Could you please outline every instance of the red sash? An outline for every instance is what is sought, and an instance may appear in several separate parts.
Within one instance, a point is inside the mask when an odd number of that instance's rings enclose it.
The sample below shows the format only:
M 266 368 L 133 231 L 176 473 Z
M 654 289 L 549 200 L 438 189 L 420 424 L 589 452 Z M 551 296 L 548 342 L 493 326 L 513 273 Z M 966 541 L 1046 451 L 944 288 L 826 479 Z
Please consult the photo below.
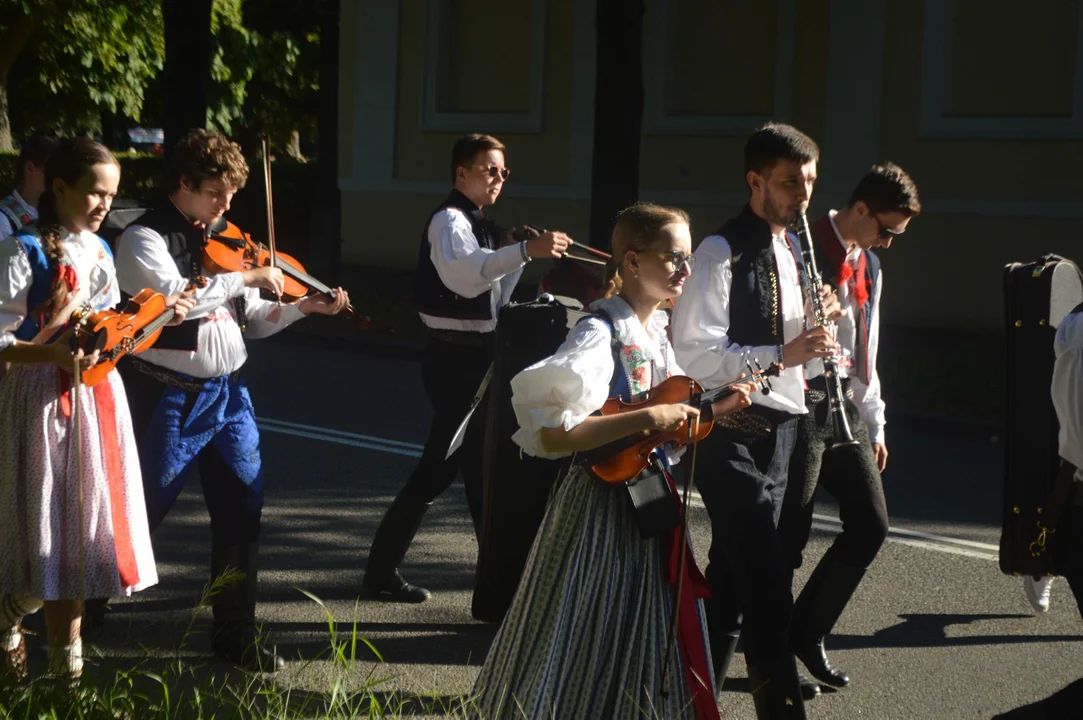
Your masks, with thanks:
M 720 720 L 712 685 L 706 645 L 696 608 L 696 601 L 711 597 L 709 586 L 696 565 L 686 537 L 681 538 L 681 529 L 679 525 L 671 534 L 664 537 L 666 542 L 664 568 L 667 584 L 676 586 L 679 567 L 679 557 L 681 542 L 685 544 L 685 561 L 679 612 L 677 631 L 677 643 L 684 667 L 688 685 L 692 692 L 697 720 Z M 677 489 L 671 474 L 665 473 L 671 489 L 678 498 Z

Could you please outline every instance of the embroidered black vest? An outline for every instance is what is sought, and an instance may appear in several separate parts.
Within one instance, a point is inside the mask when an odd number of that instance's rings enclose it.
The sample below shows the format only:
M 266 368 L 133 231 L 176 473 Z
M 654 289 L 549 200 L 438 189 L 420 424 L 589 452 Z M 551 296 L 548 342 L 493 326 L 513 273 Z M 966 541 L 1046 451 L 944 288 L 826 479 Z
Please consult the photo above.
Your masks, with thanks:
M 473 298 L 463 297 L 454 292 L 443 283 L 431 259 L 431 247 L 428 236 L 430 223 L 435 215 L 446 208 L 451 207 L 461 210 L 469 220 L 475 237 L 482 248 L 495 249 L 492 223 L 485 219 L 479 208 L 458 190 L 453 189 L 446 200 L 431 213 L 421 236 L 415 279 L 414 304 L 419 312 L 433 316 L 458 319 L 481 320 L 492 320 L 492 290 Z
M 202 274 L 202 248 L 204 241 L 204 230 L 194 225 L 168 198 L 163 198 L 128 227 L 146 227 L 161 235 L 180 274 L 188 280 Z M 154 347 L 160 349 L 183 350 L 193 352 L 198 349 L 198 332 L 200 320 L 184 321 L 178 326 L 165 327 Z M 243 297 L 233 300 L 238 318 L 243 318 L 245 311 Z
M 732 280 L 729 302 L 730 326 L 728 334 L 733 342 L 743 346 L 781 345 L 785 343 L 783 335 L 783 314 L 778 271 L 769 225 L 746 205 L 740 214 L 727 222 L 713 234 L 722 236 L 730 246 L 731 254 Z M 787 239 L 793 253 L 797 242 L 796 237 L 787 232 Z M 798 272 L 802 272 L 799 251 L 795 256 Z
M 865 282 L 869 297 L 860 308 L 861 317 L 854 319 L 857 332 L 855 355 L 858 377 L 866 384 L 870 383 L 872 369 L 868 364 L 869 336 L 868 331 L 872 324 L 875 307 L 873 301 L 877 289 L 876 285 L 880 276 L 881 263 L 877 255 L 870 250 L 865 250 Z M 839 268 L 828 258 L 823 248 L 825 243 L 839 241 L 829 217 L 825 216 L 822 220 L 811 225 L 809 230 L 812 234 L 816 259 L 824 284 L 828 284 L 837 289 Z

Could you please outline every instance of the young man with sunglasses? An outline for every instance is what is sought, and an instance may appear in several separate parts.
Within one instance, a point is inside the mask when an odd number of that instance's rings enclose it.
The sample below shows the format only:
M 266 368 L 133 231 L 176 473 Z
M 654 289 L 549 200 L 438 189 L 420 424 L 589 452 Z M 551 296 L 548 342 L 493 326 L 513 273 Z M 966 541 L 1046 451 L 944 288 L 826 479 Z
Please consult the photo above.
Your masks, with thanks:
M 435 413 L 420 461 L 386 513 L 373 540 L 363 581 L 366 593 L 381 600 L 414 603 L 426 601 L 430 591 L 407 583 L 397 571 L 430 505 L 450 486 L 461 469 L 475 531 L 480 528 L 482 497 L 481 469 L 485 422 L 484 401 L 470 419 L 461 447 L 447 457 L 456 430 L 470 410 L 473 398 L 492 362 L 498 309 L 508 301 L 526 263 L 535 258 L 559 258 L 572 242 L 564 233 L 525 231 L 500 232 L 484 215 L 483 209 L 495 203 L 510 173 L 505 164 L 504 145 L 489 135 L 471 134 L 460 138 L 453 147 L 450 170 L 454 189 L 430 215 L 420 239 L 414 299 L 428 336 L 421 381 Z
M 752 406 L 719 420 L 711 434 L 701 443 L 697 486 L 711 520 L 712 538 L 706 575 L 712 595 L 705 607 L 717 690 L 722 687 L 740 634 L 744 635 L 744 651 L 758 719 L 804 719 L 803 698 L 817 686 L 802 683 L 786 636 L 792 605 L 791 580 L 776 528 L 787 481 L 786 469 L 793 447 L 798 417 L 805 413 L 803 365 L 810 360 L 832 354 L 836 345 L 827 327 L 807 328 L 796 237 L 786 229 L 806 210 L 816 178 L 819 149 L 811 138 L 790 125 L 769 123 L 752 134 L 745 145 L 745 170 L 751 198 L 741 212 L 701 242 L 695 253 L 697 260 L 673 311 L 672 338 L 678 364 L 704 387 L 714 387 L 747 370 L 747 362 L 754 360 L 765 368 L 775 361 L 786 366 L 768 395 L 752 393 Z M 822 297 L 828 321 L 834 320 L 840 312 L 834 293 L 827 287 Z
M 882 275 L 874 248 L 888 248 L 922 210 L 913 180 L 894 163 L 873 166 L 858 184 L 845 208 L 826 215 L 810 226 L 819 268 L 825 283 L 837 287 L 839 300 L 846 313 L 838 320 L 838 367 L 846 397 L 845 410 L 856 445 L 832 448 L 835 438 L 821 359 L 808 364 L 805 404 L 809 412 L 799 420 L 779 530 L 790 569 L 799 568 L 811 529 L 815 488 L 820 483 L 838 502 L 843 531 L 823 556 L 794 604 L 789 636 L 793 651 L 818 681 L 837 688 L 849 684 L 849 675 L 829 662 L 823 644 L 886 538 L 888 517 L 880 473 L 886 468 L 885 408 L 876 367 Z

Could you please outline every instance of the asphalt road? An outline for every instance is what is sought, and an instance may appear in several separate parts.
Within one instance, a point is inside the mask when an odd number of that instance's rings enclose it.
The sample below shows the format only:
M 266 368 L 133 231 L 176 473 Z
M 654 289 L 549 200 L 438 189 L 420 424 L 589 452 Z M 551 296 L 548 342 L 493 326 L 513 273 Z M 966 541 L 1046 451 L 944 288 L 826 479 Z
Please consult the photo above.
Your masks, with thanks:
M 473 621 L 469 612 L 476 547 L 460 484 L 435 503 L 402 569 L 409 580 L 434 590 L 431 601 L 414 607 L 358 600 L 366 553 L 379 518 L 415 463 L 430 415 L 420 387 L 418 362 L 408 353 L 369 353 L 273 340 L 252 344 L 247 374 L 262 428 L 267 498 L 262 549 L 261 615 L 292 666 L 278 680 L 295 688 L 326 693 L 331 678 L 343 676 L 328 660 L 330 643 L 328 613 L 338 621 L 337 630 L 348 634 L 353 626 L 382 654 L 383 664 L 363 645 L 354 668 L 345 674 L 351 687 L 378 684 L 379 691 L 425 694 L 449 700 L 469 691 L 496 628 Z M 987 432 L 889 416 L 890 465 L 884 477 L 894 531 L 829 642 L 832 658 L 852 673 L 852 686 L 808 703 L 809 718 L 985 718 L 1047 695 L 1083 674 L 1083 625 L 1065 583 L 1055 584 L 1051 612 L 1035 617 L 1024 596 L 1020 579 L 1000 575 L 995 559 L 999 520 L 1000 448 Z M 122 659 L 175 654 L 208 573 L 209 533 L 198 481 L 194 478 L 154 540 L 161 584 L 113 606 L 99 650 Z M 737 656 L 721 702 L 723 717 L 754 718 L 741 656 Z M 837 530 L 836 511 L 826 501 L 817 508 L 818 520 L 801 581 Z M 180 654 L 203 659 L 209 654 L 208 621 L 201 616 Z M 697 556 L 704 559 L 711 534 L 700 506 L 692 513 L 692 535 Z M 326 611 L 300 590 L 321 598 Z

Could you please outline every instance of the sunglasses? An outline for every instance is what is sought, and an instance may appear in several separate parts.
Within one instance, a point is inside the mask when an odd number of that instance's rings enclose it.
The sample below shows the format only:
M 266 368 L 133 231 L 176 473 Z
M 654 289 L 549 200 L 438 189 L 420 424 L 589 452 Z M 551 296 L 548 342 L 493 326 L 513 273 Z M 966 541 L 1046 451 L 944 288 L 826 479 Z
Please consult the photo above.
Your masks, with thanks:
M 677 271 L 682 265 L 686 265 L 690 273 L 695 265 L 695 255 L 675 251 L 670 252 L 664 252 L 660 253 L 662 258 L 670 267 L 672 271 Z
M 877 237 L 882 240 L 886 240 L 902 234 L 902 231 L 896 231 L 884 225 L 880 220 L 878 216 L 874 216 L 874 220 L 876 221 L 878 228 L 878 232 Z
M 482 172 L 491 178 L 495 178 L 499 177 L 502 181 L 506 181 L 510 175 L 510 169 L 504 168 L 500 168 L 496 166 L 477 166 L 482 168 Z

